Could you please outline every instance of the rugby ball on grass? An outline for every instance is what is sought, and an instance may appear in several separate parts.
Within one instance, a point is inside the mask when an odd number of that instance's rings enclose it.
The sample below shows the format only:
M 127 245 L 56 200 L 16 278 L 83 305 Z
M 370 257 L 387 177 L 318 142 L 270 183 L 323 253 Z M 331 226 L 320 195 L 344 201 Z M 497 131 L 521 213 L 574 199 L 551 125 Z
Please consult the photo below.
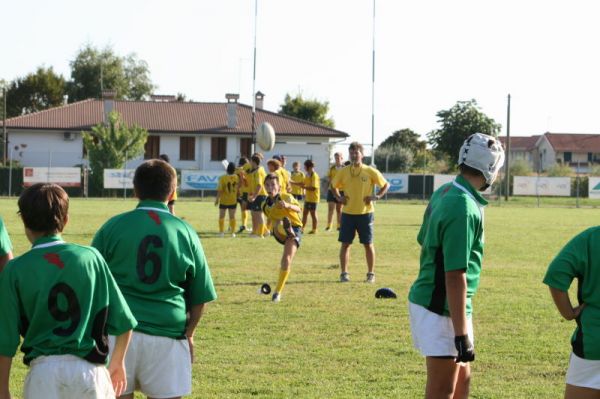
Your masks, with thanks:
M 267 122 L 263 122 L 256 130 L 256 142 L 263 151 L 270 151 L 274 148 L 275 144 L 275 132 L 271 124 Z

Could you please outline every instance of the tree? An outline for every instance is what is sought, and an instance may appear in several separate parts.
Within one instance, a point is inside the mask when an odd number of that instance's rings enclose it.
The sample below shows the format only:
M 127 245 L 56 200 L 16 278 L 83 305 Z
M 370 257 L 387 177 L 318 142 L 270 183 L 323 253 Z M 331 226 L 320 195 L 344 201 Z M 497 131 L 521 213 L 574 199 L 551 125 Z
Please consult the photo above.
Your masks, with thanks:
M 110 46 L 100 50 L 89 44 L 80 50 L 74 60 L 70 62 L 71 70 L 71 80 L 68 85 L 69 101 L 73 102 L 91 98 L 100 98 L 102 89 L 107 90 L 116 90 L 118 99 L 140 100 L 152 93 L 154 86 L 150 79 L 148 66 L 146 62 L 138 59 L 134 53 L 124 57 L 116 55 Z
M 397 172 L 404 173 L 408 172 L 413 164 L 413 154 L 409 149 L 396 144 L 396 145 L 385 147 L 379 146 L 375 152 L 375 163 L 378 169 L 387 172 Z
M 485 115 L 478 106 L 476 101 L 473 99 L 469 101 L 459 101 L 451 109 L 439 111 L 436 115 L 439 119 L 438 121 L 442 127 L 427 134 L 429 142 L 433 146 L 434 150 L 441 152 L 453 160 L 457 159 L 460 148 L 465 139 L 470 135 L 477 132 L 495 136 L 500 132 L 501 125 L 497 123 L 491 118 Z
M 122 168 L 127 160 L 140 156 L 144 153 L 144 146 L 148 136 L 148 132 L 144 129 L 136 125 L 129 127 L 124 124 L 119 113 L 114 111 L 109 114 L 107 124 L 99 124 L 93 127 L 90 132 L 82 132 L 84 146 L 87 152 L 92 172 L 91 183 L 92 187 L 98 190 L 103 187 L 103 173 L 104 169 L 117 169 Z
M 379 148 L 391 147 L 397 145 L 403 148 L 409 149 L 414 156 L 417 151 L 423 150 L 426 146 L 426 142 L 421 140 L 420 139 L 420 135 L 416 133 L 411 129 L 405 128 L 406 129 L 401 129 L 394 132 L 389 136 L 380 144 Z
M 285 97 L 284 102 L 280 107 L 279 114 L 287 115 L 319 124 L 323 125 L 334 129 L 335 125 L 333 118 L 327 116 L 329 109 L 329 104 L 327 101 L 321 102 L 315 99 L 304 99 L 301 93 L 299 93 L 293 98 L 287 93 Z
M 7 117 L 12 117 L 43 110 L 61 105 L 64 101 L 64 96 L 66 92 L 66 83 L 64 78 L 54 72 L 52 67 L 46 68 L 39 66 L 35 73 L 31 73 L 22 78 L 18 78 L 9 83 L 7 90 Z

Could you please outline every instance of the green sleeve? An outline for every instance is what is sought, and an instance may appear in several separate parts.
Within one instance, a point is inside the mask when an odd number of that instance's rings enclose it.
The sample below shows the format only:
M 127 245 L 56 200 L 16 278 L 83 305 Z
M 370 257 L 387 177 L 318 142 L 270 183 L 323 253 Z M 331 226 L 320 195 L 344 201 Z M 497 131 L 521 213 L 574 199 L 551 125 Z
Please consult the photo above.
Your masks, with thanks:
M 467 269 L 473 242 L 475 237 L 476 221 L 475 217 L 469 213 L 467 204 L 463 201 L 458 201 L 451 206 L 455 209 L 448 210 L 447 215 L 442 225 L 442 242 L 444 265 L 445 271 L 463 270 Z
M 217 298 L 210 271 L 201 243 L 196 234 L 190 234 L 192 242 L 192 246 L 194 253 L 194 269 L 189 271 L 188 287 L 189 291 L 186 295 L 189 299 L 192 306 L 213 301 Z
M 587 263 L 588 245 L 588 232 L 586 231 L 573 238 L 558 254 L 550 264 L 543 281 L 548 286 L 564 291 L 568 290 L 574 278 L 581 275 L 581 271 L 585 269 L 585 264 Z
M 1 218 L 0 221 L 0 256 L 3 256 L 9 253 L 12 249 L 12 245 L 9 236 L 2 220 Z
M 15 354 L 20 342 L 20 323 L 21 317 L 19 309 L 18 296 L 16 290 L 16 285 L 13 280 L 9 262 L 4 271 L 0 275 L 0 314 L 2 315 L 0 318 L 0 355 L 12 358 Z

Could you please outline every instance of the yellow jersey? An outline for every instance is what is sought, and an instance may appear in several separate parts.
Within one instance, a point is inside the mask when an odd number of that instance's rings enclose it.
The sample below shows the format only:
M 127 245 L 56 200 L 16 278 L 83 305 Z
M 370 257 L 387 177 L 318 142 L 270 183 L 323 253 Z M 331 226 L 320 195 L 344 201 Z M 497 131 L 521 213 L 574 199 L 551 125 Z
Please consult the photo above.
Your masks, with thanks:
M 360 167 L 349 165 L 337 171 L 332 182 L 333 187 L 343 190 L 347 201 L 342 210 L 343 213 L 354 215 L 366 214 L 374 212 L 373 201 L 368 205 L 365 204 L 364 197 L 373 195 L 374 186 L 383 187 L 387 182 L 381 173 L 376 169 L 362 163 Z
M 288 176 L 285 170 L 281 168 L 280 168 L 275 171 L 275 172 L 278 176 L 278 180 L 280 185 L 280 193 L 286 193 L 288 192 L 287 188 L 289 180 Z
M 237 194 L 239 183 L 239 177 L 235 174 L 230 175 L 224 175 L 219 178 L 218 186 L 218 190 L 220 194 L 219 199 L 219 203 L 222 205 L 236 205 L 237 201 Z
M 290 178 L 292 182 L 301 183 L 305 182 L 304 181 L 305 175 L 303 172 L 299 171 L 292 171 L 291 174 L 291 178 Z M 294 195 L 304 195 L 304 191 L 303 187 L 295 185 L 291 185 L 291 193 Z
M 261 186 L 261 188 L 257 195 L 261 195 L 265 196 L 267 195 L 266 191 L 264 187 L 264 180 L 266 176 L 265 171 L 263 167 L 259 167 L 256 169 L 252 170 L 247 174 L 247 178 L 249 185 L 249 193 L 253 195 L 256 191 L 256 187 Z
M 287 216 L 293 227 L 301 227 L 302 225 L 300 213 L 292 210 L 279 207 L 278 201 L 282 201 L 294 205 L 301 207 L 297 200 L 289 193 L 280 193 L 274 198 L 268 198 L 263 202 L 262 207 L 263 211 L 268 218 L 273 221 L 280 221 Z
M 252 167 L 250 163 L 247 163 L 242 166 L 237 168 L 236 169 L 236 174 L 237 174 L 239 178 L 239 182 L 240 192 L 243 193 L 249 193 L 250 191 L 249 187 L 250 185 L 248 181 L 248 174 Z
M 342 165 L 338 166 L 335 164 L 330 167 L 328 172 L 329 188 L 332 188 L 332 182 L 335 176 L 338 172 L 340 170 L 345 167 Z
M 319 177 L 317 173 L 313 171 L 311 175 L 307 173 L 304 178 L 305 197 L 305 201 L 308 202 L 318 203 L 320 200 L 320 181 Z M 311 190 L 305 189 L 308 187 L 315 187 L 317 190 Z

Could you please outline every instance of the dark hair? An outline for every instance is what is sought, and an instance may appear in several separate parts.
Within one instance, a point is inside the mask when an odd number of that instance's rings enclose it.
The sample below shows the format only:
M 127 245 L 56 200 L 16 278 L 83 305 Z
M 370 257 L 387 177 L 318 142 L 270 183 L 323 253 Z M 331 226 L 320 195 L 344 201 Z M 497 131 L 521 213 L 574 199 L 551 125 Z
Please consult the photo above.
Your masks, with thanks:
M 261 161 L 261 158 L 259 156 L 255 155 L 254 154 L 251 158 L 252 162 L 254 162 L 256 165 L 260 165 Z
M 279 184 L 279 178 L 277 174 L 273 173 L 268 173 L 265 178 L 263 183 L 266 184 L 267 181 L 274 180 Z
M 25 227 L 35 232 L 41 232 L 47 234 L 63 231 L 67 219 L 69 203 L 69 197 L 62 187 L 55 184 L 43 183 L 37 183 L 24 190 L 18 201 L 18 208 Z
M 177 179 L 175 170 L 164 160 L 154 159 L 143 162 L 135 171 L 133 182 L 136 194 L 140 200 L 154 200 L 163 202 L 166 201 L 176 188 Z
M 299 167 L 299 162 L 295 161 L 296 162 L 293 162 L 292 166 L 294 167 L 298 165 Z
M 485 178 L 484 174 L 479 170 L 469 166 L 463 163 L 462 162 L 459 166 L 460 173 L 477 177 L 481 177 Z
M 238 166 L 242 166 L 248 163 L 249 161 L 247 157 L 240 157 L 239 161 L 238 162 Z
M 231 175 L 235 173 L 236 166 L 235 165 L 233 162 L 230 162 L 227 167 L 227 173 Z
M 267 161 L 267 165 L 273 165 L 275 169 L 276 170 L 280 168 L 281 166 L 281 162 L 279 160 L 275 159 L 271 159 Z
M 160 159 L 168 163 L 170 163 L 170 159 L 168 155 L 166 154 L 161 154 L 159 155 L 159 159 Z
M 259 152 L 255 152 L 252 156 L 252 157 L 256 156 L 260 158 L 261 160 L 264 159 L 264 155 L 263 154 Z
M 364 155 L 364 149 L 363 145 L 358 142 L 354 141 L 356 142 L 352 142 L 349 146 L 349 150 L 357 150 L 362 154 Z
M 314 168 L 314 162 L 312 160 L 308 159 L 304 162 L 304 166 L 308 168 Z
M 351 165 L 351 162 L 349 161 L 345 161 L 344 163 L 344 167 L 345 166 Z

